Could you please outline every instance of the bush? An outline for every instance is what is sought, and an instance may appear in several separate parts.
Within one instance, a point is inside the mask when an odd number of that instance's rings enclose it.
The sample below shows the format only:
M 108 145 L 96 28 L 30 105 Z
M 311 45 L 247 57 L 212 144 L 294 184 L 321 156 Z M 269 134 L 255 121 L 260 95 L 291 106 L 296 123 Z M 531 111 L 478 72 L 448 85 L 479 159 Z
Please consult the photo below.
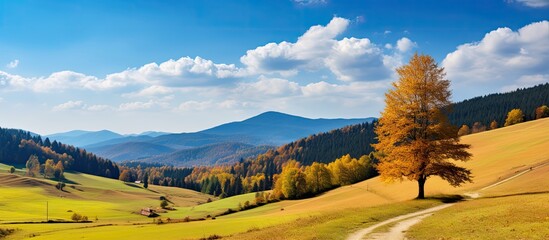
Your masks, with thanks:
M 8 235 L 13 233 L 14 231 L 15 233 L 15 229 L 6 229 L 0 228 L 0 238 L 6 237 Z
M 160 204 L 160 207 L 164 209 L 166 209 L 168 205 L 168 202 L 166 200 L 162 200 Z
M 210 240 L 221 239 L 222 237 L 216 234 L 212 235 L 211 235 L 206 238 L 200 238 L 200 240 Z
M 73 215 L 71 217 L 72 220 L 78 222 L 86 222 L 88 221 L 88 217 L 77 213 L 73 213 Z
M 15 171 L 15 169 L 12 165 L 9 170 L 8 169 L 9 173 L 14 173 Z

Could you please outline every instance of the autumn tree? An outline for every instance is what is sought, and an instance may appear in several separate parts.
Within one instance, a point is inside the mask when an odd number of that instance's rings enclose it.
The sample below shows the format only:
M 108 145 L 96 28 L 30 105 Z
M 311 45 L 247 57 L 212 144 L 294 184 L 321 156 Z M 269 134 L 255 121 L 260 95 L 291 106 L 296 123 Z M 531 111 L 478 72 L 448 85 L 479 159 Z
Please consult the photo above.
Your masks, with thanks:
M 287 199 L 296 199 L 301 197 L 307 193 L 307 186 L 306 177 L 305 173 L 301 169 L 299 163 L 294 160 L 289 160 L 284 166 L 281 173 L 277 177 L 274 190 L 273 188 L 274 193 L 278 198 L 283 197 Z
M 373 145 L 378 152 L 379 161 L 377 168 L 382 179 L 386 181 L 402 180 L 403 178 L 418 181 L 418 199 L 424 199 L 424 186 L 427 179 L 431 176 L 438 176 L 447 181 L 454 187 L 471 180 L 471 170 L 455 165 L 450 159 L 464 161 L 469 160 L 472 155 L 466 151 L 471 146 L 464 144 L 460 144 L 456 128 L 451 125 L 442 109 L 450 105 L 450 101 L 449 80 L 445 79 L 444 69 L 439 67 L 431 56 L 415 54 L 408 64 L 397 69 L 399 80 L 393 83 L 393 88 L 386 93 L 385 108 L 382 113 L 375 131 L 378 137 L 378 143 Z
M 459 129 L 457 134 L 459 135 L 457 136 L 461 136 L 468 135 L 470 132 L 470 128 L 466 125 L 462 125 L 460 129 Z
M 473 125 L 471 132 L 472 133 L 477 133 L 481 132 L 486 131 L 486 126 L 483 125 L 483 124 L 479 122 L 475 122 Z
M 45 163 L 44 164 L 44 178 L 50 178 L 54 177 L 55 170 L 54 161 L 51 159 L 47 159 Z
M 314 162 L 311 166 L 306 167 L 305 173 L 307 185 L 312 193 L 315 194 L 327 189 L 331 188 L 331 174 L 329 170 L 324 163 L 320 163 Z
M 494 120 L 490 123 L 490 130 L 493 130 L 498 128 L 498 122 Z
M 125 169 L 126 170 L 123 170 L 119 177 L 119 180 L 126 182 L 131 182 L 131 172 L 129 170 Z
M 37 156 L 35 155 L 31 155 L 27 161 L 26 164 L 26 175 L 32 177 L 39 175 L 40 169 L 40 164 Z
M 543 105 L 539 107 L 535 110 L 536 119 L 545 118 L 545 117 L 549 117 L 549 107 L 545 105 Z
M 504 126 L 508 126 L 523 122 L 524 115 L 521 109 L 512 109 L 508 114 L 506 119 L 505 122 Z
M 64 170 L 64 166 L 62 161 L 60 159 L 55 166 L 54 169 L 54 177 L 57 179 L 61 179 L 65 176 L 63 176 Z

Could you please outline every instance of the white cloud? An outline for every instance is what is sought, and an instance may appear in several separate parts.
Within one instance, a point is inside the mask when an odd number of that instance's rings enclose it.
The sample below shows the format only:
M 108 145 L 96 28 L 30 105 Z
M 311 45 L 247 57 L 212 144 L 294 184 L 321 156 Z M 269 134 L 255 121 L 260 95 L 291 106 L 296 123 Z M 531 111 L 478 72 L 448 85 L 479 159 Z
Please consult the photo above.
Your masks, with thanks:
M 170 94 L 174 92 L 174 89 L 168 87 L 156 85 L 151 85 L 153 86 L 148 87 L 136 92 L 125 94 L 122 95 L 125 97 L 152 97 L 160 95 L 165 95 Z
M 177 87 L 217 85 L 224 84 L 235 78 L 245 76 L 247 72 L 238 68 L 233 64 L 216 64 L 212 61 L 197 57 L 193 59 L 189 57 L 183 57 L 177 60 L 169 60 L 160 64 L 154 63 L 150 63 L 138 68 L 129 69 L 122 72 L 108 75 L 105 81 L 110 81 L 114 83 L 141 83 L 155 85 Z
M 525 75 L 520 77 L 516 82 L 509 85 L 503 86 L 501 89 L 502 92 L 506 92 L 515 90 L 519 88 L 522 88 L 534 86 L 540 84 L 547 82 L 549 82 L 549 74 L 541 75 L 543 74 L 537 74 L 535 75 Z
M 152 63 L 146 64 L 141 67 L 129 69 L 124 71 L 107 75 L 104 79 L 71 71 L 65 71 L 55 72 L 46 77 L 34 77 L 28 78 L 0 71 L 0 88 L 25 89 L 30 89 L 36 92 L 44 92 L 61 91 L 69 89 L 107 90 L 127 87 L 132 86 L 145 86 L 146 88 L 142 90 L 141 95 L 156 94 L 163 92 L 167 92 L 167 87 L 180 87 L 199 86 L 220 85 L 232 83 L 234 79 L 248 75 L 246 71 L 237 67 L 233 64 L 216 64 L 212 61 L 197 57 L 193 59 L 188 57 L 183 57 L 177 60 L 169 60 L 160 64 Z
M 66 102 L 53 107 L 53 110 L 56 111 L 60 111 L 77 109 L 81 109 L 83 106 L 83 101 L 77 100 L 79 101 L 71 101 L 73 100 Z
M 348 19 L 335 17 L 325 26 L 318 25 L 310 28 L 294 43 L 288 42 L 270 43 L 252 50 L 248 50 L 246 54 L 241 57 L 241 62 L 248 67 L 249 72 L 259 74 L 270 74 L 277 73 L 284 77 L 290 76 L 303 70 L 314 71 L 328 68 L 339 80 L 348 81 L 373 81 L 388 78 L 393 70 L 394 66 L 386 61 L 387 57 L 395 58 L 391 55 L 386 55 L 383 48 L 376 45 L 366 38 L 344 38 L 340 40 L 335 39 L 344 32 L 350 23 Z M 396 44 L 400 52 L 393 55 L 398 55 L 406 52 L 417 45 L 408 38 L 402 38 Z M 390 44 L 385 46 L 390 51 L 392 47 Z
M 325 26 L 318 25 L 310 28 L 294 43 L 284 42 L 278 43 L 270 43 L 252 50 L 248 50 L 246 54 L 241 57 L 241 62 L 247 66 L 253 73 L 269 73 L 273 72 L 284 73 L 294 73 L 300 68 L 317 68 L 322 65 L 322 59 L 328 55 L 333 45 L 337 40 L 333 40 L 346 29 L 350 22 L 349 20 L 342 18 L 335 17 Z
M 531 7 L 537 8 L 541 7 L 545 7 L 549 6 L 549 0 L 516 0 L 516 2 L 518 2 L 526 6 Z
M 285 79 L 277 78 L 268 78 L 260 75 L 258 82 L 246 83 L 241 83 L 235 90 L 238 95 L 244 96 L 247 98 L 259 98 L 263 97 L 284 96 L 289 96 L 294 95 L 300 92 L 300 88 L 298 83 L 292 82 Z
M 405 37 L 403 37 L 397 41 L 396 48 L 401 52 L 407 52 L 413 48 L 418 46 L 417 45 L 417 44 L 409 39 Z
M 19 64 L 19 60 L 17 59 L 16 59 L 12 61 L 7 64 L 6 67 L 12 69 L 16 68 Z
M 549 61 L 549 21 L 542 21 L 533 23 L 525 26 L 516 31 L 506 28 L 501 28 L 487 33 L 481 41 L 473 43 L 464 44 L 459 46 L 456 51 L 449 53 L 443 61 L 442 65 L 446 70 L 448 79 L 454 81 L 456 85 L 466 88 L 470 86 L 491 91 L 500 90 L 501 86 L 519 86 L 524 87 L 532 85 L 532 82 L 523 79 L 533 78 L 530 76 L 547 76 L 549 73 L 549 68 L 547 64 Z M 547 81 L 547 78 L 542 77 L 540 81 Z
M 335 43 L 329 56 L 325 60 L 326 65 L 336 76 L 339 80 L 346 81 L 354 81 L 379 80 L 386 79 L 391 75 L 391 70 L 383 63 L 383 51 L 368 39 L 344 38 L 344 39 Z

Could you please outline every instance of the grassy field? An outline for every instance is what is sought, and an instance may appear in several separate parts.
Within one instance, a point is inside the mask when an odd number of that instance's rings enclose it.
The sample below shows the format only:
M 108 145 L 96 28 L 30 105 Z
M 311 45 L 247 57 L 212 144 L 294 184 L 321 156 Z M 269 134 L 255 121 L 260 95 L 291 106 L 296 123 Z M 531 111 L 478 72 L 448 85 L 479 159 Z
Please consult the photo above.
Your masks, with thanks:
M 279 202 L 237 213 L 197 222 L 162 224 L 152 224 L 152 220 L 133 213 L 144 207 L 158 207 L 160 196 L 167 196 L 178 210 L 162 213 L 162 218 L 181 219 L 185 217 L 202 218 L 223 212 L 230 208 L 237 208 L 238 204 L 254 199 L 254 194 L 247 194 L 205 203 L 211 196 L 184 189 L 151 186 L 148 190 L 134 184 L 128 184 L 115 180 L 77 173 L 66 173 L 66 177 L 74 183 L 66 187 L 67 192 L 60 192 L 54 188 L 54 181 L 22 177 L 24 169 L 18 169 L 15 175 L 7 173 L 8 166 L 0 165 L 0 227 L 20 229 L 7 238 L 18 239 L 32 236 L 36 239 L 123 239 L 128 238 L 195 239 L 216 234 L 231 239 L 339 239 L 356 230 L 373 224 L 378 221 L 438 204 L 438 200 L 410 201 L 416 196 L 417 186 L 415 182 L 385 183 L 376 178 L 329 191 L 314 198 Z M 549 129 L 549 118 L 463 137 L 462 141 L 472 145 L 473 158 L 468 162 L 460 164 L 472 170 L 475 182 L 454 189 L 438 178 L 430 178 L 425 186 L 428 197 L 438 194 L 461 194 L 469 192 L 478 192 L 484 197 L 494 197 L 512 194 L 549 192 L 548 165 L 541 165 L 549 160 L 545 150 L 549 148 L 549 134 L 543 129 Z M 518 233 L 526 234 L 526 229 L 547 225 L 547 219 L 542 221 L 536 217 L 543 198 L 547 199 L 547 194 L 533 194 L 494 198 L 487 198 L 459 203 L 436 214 L 417 227 L 412 234 L 417 239 L 428 238 L 423 233 L 439 220 L 441 225 L 460 233 L 461 221 L 466 221 L 467 213 L 453 222 L 447 217 L 462 211 L 470 212 L 472 221 L 480 228 L 512 220 L 513 204 L 519 205 L 523 201 L 533 202 L 526 210 L 517 212 L 529 219 L 533 217 L 540 223 L 521 223 L 524 228 L 514 228 Z M 89 216 L 92 221 L 97 217 L 100 221 L 83 224 L 1 224 L 16 221 L 40 221 L 45 219 L 45 204 L 47 200 L 50 210 L 50 219 L 69 219 L 73 211 Z M 532 170 L 517 178 L 486 190 L 480 190 L 502 179 L 532 168 Z M 490 206 L 501 205 L 500 212 Z M 473 238 L 483 238 L 476 235 L 464 235 Z M 482 209 L 476 216 L 475 208 Z M 498 217 L 498 223 L 491 216 Z M 460 234 L 447 236 L 455 238 Z M 513 237 L 518 235 L 501 235 Z
M 529 194 L 479 199 L 460 203 L 436 213 L 432 216 L 427 218 L 411 229 L 408 234 L 411 239 L 549 239 L 549 193 L 543 194 Z

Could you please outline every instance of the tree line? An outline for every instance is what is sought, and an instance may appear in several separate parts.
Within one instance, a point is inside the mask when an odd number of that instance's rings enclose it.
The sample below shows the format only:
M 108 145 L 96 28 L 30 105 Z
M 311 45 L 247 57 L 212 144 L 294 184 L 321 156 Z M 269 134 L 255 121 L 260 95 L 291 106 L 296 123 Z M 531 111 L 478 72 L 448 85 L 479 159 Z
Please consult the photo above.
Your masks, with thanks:
M 89 174 L 111 178 L 118 178 L 120 173 L 118 165 L 111 161 L 97 156 L 83 149 L 68 145 L 55 141 L 52 142 L 47 138 L 43 140 L 40 135 L 32 135 L 30 132 L 21 130 L 0 128 L 0 158 L 0 162 L 12 165 L 26 165 L 29 160 L 37 160 L 40 165 L 48 166 L 48 174 L 52 163 L 55 167 L 60 162 L 64 170 L 71 170 Z M 44 172 L 39 170 L 39 174 Z
M 541 106 L 545 105 L 549 105 L 549 82 L 528 88 L 520 88 L 514 91 L 506 93 L 499 93 L 476 97 L 453 104 L 445 110 L 451 123 L 456 126 L 468 125 L 471 129 L 475 125 L 489 127 L 495 121 L 500 126 L 504 125 L 508 112 L 514 109 L 520 109 L 523 114 L 523 120 L 528 121 L 536 119 L 536 109 Z

